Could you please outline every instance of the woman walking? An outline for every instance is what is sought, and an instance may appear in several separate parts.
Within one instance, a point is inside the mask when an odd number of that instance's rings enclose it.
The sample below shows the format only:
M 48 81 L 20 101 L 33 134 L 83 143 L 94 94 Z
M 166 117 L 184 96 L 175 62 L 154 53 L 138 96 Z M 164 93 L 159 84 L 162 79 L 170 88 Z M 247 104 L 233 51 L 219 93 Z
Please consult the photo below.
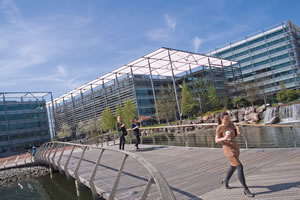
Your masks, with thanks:
M 121 120 L 120 116 L 117 116 L 117 119 L 116 128 L 119 134 L 120 138 L 119 150 L 124 150 L 126 140 L 125 139 L 126 134 L 127 136 L 127 131 L 125 125 Z
M 140 135 L 139 128 L 140 126 L 136 119 L 134 119 L 133 122 L 132 127 L 131 127 L 136 138 L 136 145 L 135 143 L 136 149 L 139 149 L 138 144 L 140 144 Z
M 237 168 L 238 174 L 238 178 L 244 189 L 244 194 L 248 197 L 254 197 L 255 195 L 250 192 L 248 187 L 246 184 L 243 168 L 243 166 L 239 159 L 240 151 L 239 147 L 235 139 L 237 136 L 237 131 L 233 123 L 231 123 L 229 114 L 225 112 L 226 113 L 221 113 L 219 120 L 219 124 L 216 130 L 216 134 L 215 141 L 217 143 L 223 143 L 223 149 L 225 156 L 229 161 L 231 165 L 228 170 L 224 180 L 223 179 L 222 184 L 224 184 L 226 189 L 231 189 L 231 188 L 228 184 L 231 177 Z

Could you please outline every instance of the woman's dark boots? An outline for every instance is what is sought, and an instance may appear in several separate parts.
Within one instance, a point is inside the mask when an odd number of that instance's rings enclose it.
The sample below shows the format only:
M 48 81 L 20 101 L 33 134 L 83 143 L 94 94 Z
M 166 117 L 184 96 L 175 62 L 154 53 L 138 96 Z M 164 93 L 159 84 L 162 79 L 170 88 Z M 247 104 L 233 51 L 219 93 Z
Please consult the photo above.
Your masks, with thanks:
M 241 164 L 237 166 L 236 167 L 238 171 L 238 176 L 239 180 L 242 185 L 244 189 L 244 192 L 245 196 L 250 197 L 254 197 L 255 195 L 249 191 L 249 189 L 247 185 L 246 184 L 244 173 L 243 169 L 243 165 Z
M 220 183 L 224 184 L 226 189 L 233 189 L 228 185 L 229 183 L 229 181 L 236 169 L 237 168 L 233 166 L 229 166 L 231 167 L 228 169 L 225 179 Z

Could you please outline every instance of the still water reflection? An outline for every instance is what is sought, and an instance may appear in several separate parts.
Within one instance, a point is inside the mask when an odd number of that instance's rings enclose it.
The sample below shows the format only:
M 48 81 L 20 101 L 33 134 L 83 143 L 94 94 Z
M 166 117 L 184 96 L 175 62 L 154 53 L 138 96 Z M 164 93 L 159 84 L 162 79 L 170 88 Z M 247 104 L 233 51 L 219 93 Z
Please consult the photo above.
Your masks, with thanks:
M 59 173 L 53 174 L 53 179 L 50 179 L 50 176 L 46 176 L 35 179 L 25 181 L 12 185 L 4 187 L 0 187 L 0 199 L 3 200 L 93 200 L 92 195 L 89 189 L 84 188 L 80 190 L 80 197 L 77 197 L 76 192 L 74 181 L 68 181 L 65 176 L 60 175 Z

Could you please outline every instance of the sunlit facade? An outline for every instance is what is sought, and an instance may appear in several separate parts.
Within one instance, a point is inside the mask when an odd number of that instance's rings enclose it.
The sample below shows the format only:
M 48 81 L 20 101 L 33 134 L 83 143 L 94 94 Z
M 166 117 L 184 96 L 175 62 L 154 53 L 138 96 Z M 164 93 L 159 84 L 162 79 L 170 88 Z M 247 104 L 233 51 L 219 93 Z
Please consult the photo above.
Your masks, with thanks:
M 130 99 L 135 102 L 137 109 L 137 115 L 151 116 L 154 117 L 157 109 L 157 101 L 160 97 L 160 89 L 166 89 L 171 85 L 174 90 L 174 95 L 176 102 L 176 108 L 177 118 L 180 119 L 180 88 L 184 79 L 193 91 L 193 83 L 201 78 L 209 84 L 213 84 L 217 92 L 220 97 L 237 95 L 238 90 L 230 86 L 230 84 L 237 86 L 236 81 L 241 78 L 241 73 L 236 62 L 225 59 L 221 59 L 211 56 L 167 48 L 161 48 L 121 67 L 105 75 L 59 97 L 54 100 L 54 109 L 52 109 L 52 105 L 50 101 L 48 105 L 50 111 L 55 110 L 51 115 L 56 118 L 49 123 L 55 126 L 55 130 L 59 130 L 62 124 L 65 123 L 71 126 L 74 134 L 80 121 L 87 121 L 91 119 L 97 119 L 101 118 L 101 114 L 106 107 L 110 107 L 114 114 L 117 104 L 123 105 L 126 100 Z
M 265 96 L 270 100 L 274 100 L 275 95 L 280 89 L 280 81 L 284 82 L 287 89 L 296 89 L 300 88 L 300 28 L 291 22 L 289 21 L 280 25 L 279 25 L 251 36 L 248 36 L 244 39 L 240 41 L 231 43 L 225 47 L 217 49 L 209 54 L 222 58 L 237 61 L 240 65 L 240 69 L 241 69 L 245 86 L 250 85 L 250 83 L 255 83 L 260 89 L 261 96 Z
M 50 141 L 50 133 L 48 123 L 48 115 L 46 107 L 46 100 L 37 95 L 48 95 L 43 93 L 31 93 L 0 93 L 0 149 L 0 153 L 11 151 L 15 151 L 30 148 L 34 145 L 39 145 L 46 142 Z

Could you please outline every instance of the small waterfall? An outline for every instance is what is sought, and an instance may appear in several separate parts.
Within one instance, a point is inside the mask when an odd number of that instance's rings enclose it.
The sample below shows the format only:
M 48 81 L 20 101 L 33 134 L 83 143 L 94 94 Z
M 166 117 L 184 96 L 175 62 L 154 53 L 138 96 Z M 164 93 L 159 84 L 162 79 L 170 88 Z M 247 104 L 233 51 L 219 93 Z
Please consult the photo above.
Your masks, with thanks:
M 264 123 L 267 124 L 265 123 L 270 123 L 271 119 L 275 116 L 276 116 L 276 112 L 278 112 L 278 107 L 268 107 L 266 111 L 266 113 L 264 119 Z
M 284 106 L 280 107 L 279 110 L 279 116 L 282 123 L 296 122 L 300 121 L 300 104 L 292 104 L 294 105 Z

